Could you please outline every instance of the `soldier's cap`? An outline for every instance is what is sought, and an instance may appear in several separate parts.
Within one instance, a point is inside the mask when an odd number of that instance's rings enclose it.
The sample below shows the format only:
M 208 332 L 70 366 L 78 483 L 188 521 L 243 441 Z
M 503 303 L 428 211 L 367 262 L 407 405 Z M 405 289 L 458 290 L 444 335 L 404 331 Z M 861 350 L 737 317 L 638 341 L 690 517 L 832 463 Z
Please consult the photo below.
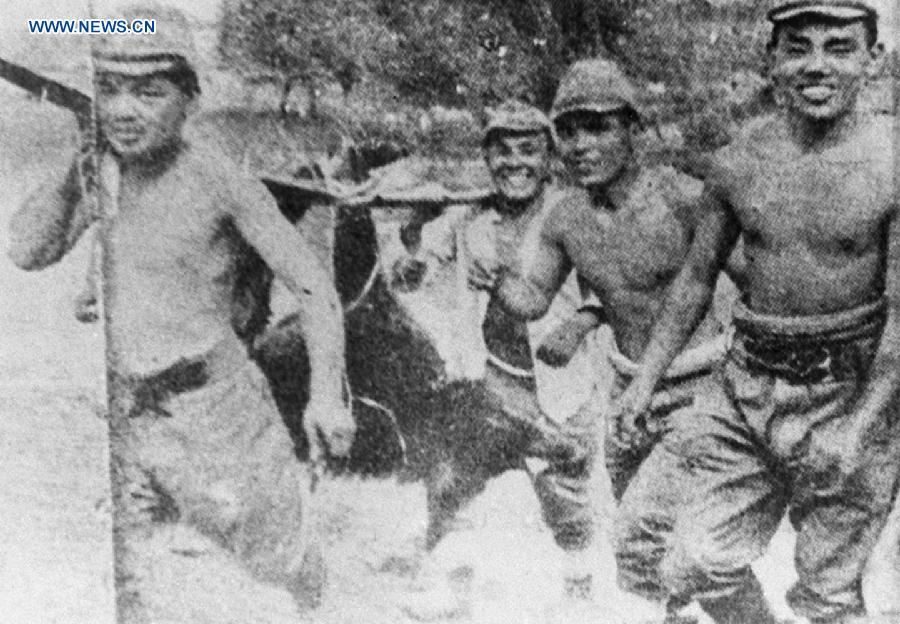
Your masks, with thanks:
M 137 19 L 155 20 L 155 32 L 149 33 L 106 34 L 95 38 L 92 45 L 93 64 L 96 71 L 138 76 L 184 68 L 197 75 L 197 55 L 191 28 L 185 15 L 175 8 L 145 2 L 125 7 L 117 12 L 117 17 L 130 21 Z
M 803 15 L 819 15 L 841 20 L 852 20 L 866 18 L 878 18 L 878 12 L 874 5 L 870 2 L 862 0 L 775 0 L 767 15 L 768 19 L 773 23 L 777 23 L 793 19 Z
M 560 82 L 551 111 L 551 119 L 555 122 L 564 115 L 575 112 L 591 112 L 602 114 L 622 110 L 631 111 L 640 121 L 644 116 L 636 87 L 615 64 L 608 60 L 596 58 L 583 60 L 574 63 L 564 75 Z
M 556 139 L 554 127 L 547 115 L 536 107 L 515 99 L 507 99 L 495 108 L 487 108 L 485 112 L 487 117 L 483 132 L 483 139 L 485 144 L 493 136 L 501 132 L 546 132 L 551 148 L 555 147 Z

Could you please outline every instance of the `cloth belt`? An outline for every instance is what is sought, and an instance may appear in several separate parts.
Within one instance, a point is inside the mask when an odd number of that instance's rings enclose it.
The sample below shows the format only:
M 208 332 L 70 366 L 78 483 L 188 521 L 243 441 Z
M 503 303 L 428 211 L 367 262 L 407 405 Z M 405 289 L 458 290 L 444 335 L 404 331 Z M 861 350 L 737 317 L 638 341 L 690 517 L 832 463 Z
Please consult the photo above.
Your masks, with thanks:
M 757 313 L 738 303 L 734 313 L 735 339 L 741 347 L 735 354 L 748 369 L 775 375 L 793 383 L 802 384 L 818 383 L 829 377 L 839 381 L 855 378 L 869 368 L 873 354 L 857 345 L 860 340 L 880 339 L 887 319 L 887 300 L 882 298 L 877 301 L 849 310 L 831 314 L 794 317 L 783 317 Z
M 702 344 L 684 351 L 674 360 L 667 370 L 664 379 L 673 380 L 711 371 L 717 364 L 724 360 L 730 346 L 730 334 L 722 334 Z M 627 378 L 634 378 L 638 373 L 641 366 L 620 352 L 613 336 L 611 337 L 608 345 L 607 354 L 608 359 L 616 373 Z
M 487 362 L 499 370 L 511 376 L 524 379 L 535 379 L 535 374 L 533 369 L 524 369 L 511 365 L 489 352 L 487 353 Z
M 112 381 L 116 386 L 117 399 L 121 408 L 128 417 L 136 417 L 153 415 L 165 417 L 171 417 L 170 413 L 163 407 L 169 398 L 198 389 L 209 383 L 211 376 L 207 357 L 199 356 L 194 358 L 185 358 L 158 372 L 148 375 L 112 375 Z

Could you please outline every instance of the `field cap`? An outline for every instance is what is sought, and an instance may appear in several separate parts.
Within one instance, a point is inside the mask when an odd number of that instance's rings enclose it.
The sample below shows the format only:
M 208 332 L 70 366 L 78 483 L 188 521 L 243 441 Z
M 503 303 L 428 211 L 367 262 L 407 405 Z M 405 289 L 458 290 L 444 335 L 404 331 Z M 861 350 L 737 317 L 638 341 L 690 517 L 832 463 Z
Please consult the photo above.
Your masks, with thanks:
M 190 26 L 184 14 L 177 9 L 146 2 L 125 7 L 116 16 L 129 21 L 144 19 L 155 20 L 155 33 L 137 33 L 107 34 L 96 38 L 92 48 L 93 61 L 96 71 L 138 76 L 184 67 L 197 75 L 197 55 Z
M 639 102 L 637 89 L 618 67 L 610 61 L 598 58 L 578 61 L 570 67 L 561 80 L 551 111 L 551 118 L 555 122 L 562 116 L 569 113 L 581 111 L 602 114 L 625 109 L 632 111 L 639 119 L 643 117 L 642 108 Z
M 538 132 L 542 131 L 546 133 L 551 147 L 555 147 L 556 143 L 555 131 L 551 122 L 545 113 L 535 107 L 515 99 L 507 99 L 497 107 L 486 109 L 487 119 L 484 129 L 483 135 L 485 143 L 495 133 L 506 131 L 511 132 Z
M 854 20 L 869 17 L 878 18 L 878 11 L 871 2 L 860 0 L 775 0 L 768 14 L 768 19 L 774 23 L 790 20 L 799 16 L 808 14 L 825 16 L 841 20 Z

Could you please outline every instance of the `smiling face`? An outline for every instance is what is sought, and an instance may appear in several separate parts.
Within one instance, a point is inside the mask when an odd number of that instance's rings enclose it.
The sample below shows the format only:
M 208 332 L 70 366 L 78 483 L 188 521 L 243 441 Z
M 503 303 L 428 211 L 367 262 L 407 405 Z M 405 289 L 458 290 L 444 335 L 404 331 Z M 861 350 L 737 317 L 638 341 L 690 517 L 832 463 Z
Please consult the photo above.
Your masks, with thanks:
M 576 111 L 562 115 L 556 121 L 556 128 L 559 139 L 561 156 L 568 170 L 579 186 L 586 188 L 594 188 L 607 186 L 620 177 L 631 163 L 633 155 L 632 140 L 632 124 L 630 114 L 625 109 L 602 113 L 583 111 Z
M 516 203 L 524 203 L 532 200 L 539 195 L 549 175 L 550 159 L 550 150 L 547 134 L 541 130 L 520 132 L 497 132 L 487 138 L 484 148 L 484 152 L 487 165 L 498 193 L 507 200 Z
M 180 141 L 183 124 L 195 99 L 162 74 L 134 76 L 112 73 L 100 73 L 97 77 L 96 89 L 98 117 L 101 129 L 113 151 L 125 161 L 146 158 Z
M 808 18 L 780 25 L 770 51 L 771 77 L 781 100 L 788 109 L 812 121 L 832 121 L 854 110 L 858 95 L 864 85 L 877 54 L 877 47 L 869 45 L 869 37 L 864 21 L 841 21 Z

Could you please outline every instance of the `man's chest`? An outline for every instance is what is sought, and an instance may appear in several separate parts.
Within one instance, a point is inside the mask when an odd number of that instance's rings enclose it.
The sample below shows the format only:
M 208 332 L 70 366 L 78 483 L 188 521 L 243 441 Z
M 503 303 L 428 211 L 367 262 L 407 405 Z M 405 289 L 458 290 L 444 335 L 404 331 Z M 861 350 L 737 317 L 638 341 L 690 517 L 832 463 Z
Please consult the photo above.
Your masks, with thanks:
M 120 198 L 120 207 L 110 226 L 110 241 L 116 261 L 133 269 L 148 273 L 190 275 L 199 274 L 214 277 L 225 268 L 229 256 L 230 234 L 228 225 L 207 202 L 194 198 L 188 193 L 173 190 L 168 192 L 144 193 L 124 192 Z
M 623 290 L 632 291 L 654 290 L 669 283 L 682 265 L 690 243 L 690 232 L 671 210 L 663 206 L 644 206 L 642 210 L 609 214 L 595 210 L 574 221 L 567 234 L 567 250 L 577 271 L 592 284 L 596 290 L 610 296 Z
M 802 160 L 768 167 L 745 180 L 732 191 L 732 205 L 740 222 L 746 243 L 760 247 L 787 248 L 805 244 L 818 249 L 852 253 L 867 248 L 880 233 L 880 229 L 890 211 L 890 196 L 885 172 L 866 163 L 849 163 Z

